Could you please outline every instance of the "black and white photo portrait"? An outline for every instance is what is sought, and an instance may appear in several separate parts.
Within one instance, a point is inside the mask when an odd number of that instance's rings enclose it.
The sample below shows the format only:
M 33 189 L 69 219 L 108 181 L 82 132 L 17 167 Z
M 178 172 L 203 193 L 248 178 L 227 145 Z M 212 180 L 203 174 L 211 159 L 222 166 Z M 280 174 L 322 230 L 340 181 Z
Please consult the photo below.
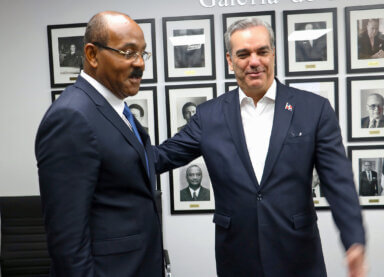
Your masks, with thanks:
M 201 42 L 204 36 L 204 28 L 199 28 L 197 29 L 181 29 L 173 30 L 173 37 L 183 37 L 182 42 L 183 40 L 184 44 L 174 46 L 174 54 L 175 68 L 194 68 L 205 67 L 205 45 Z
M 188 97 L 184 98 L 179 98 L 177 102 L 177 107 L 178 111 L 177 115 L 179 124 L 177 130 L 178 132 L 186 126 L 189 122 L 192 117 L 196 112 L 196 109 L 198 105 L 206 101 L 207 101 L 207 97 Z
M 78 23 L 74 24 L 47 25 L 50 70 L 51 88 L 55 87 L 59 88 L 74 83 L 77 79 L 83 66 L 84 50 L 84 44 L 83 39 L 86 27 L 86 23 Z
M 346 45 L 347 63 L 347 73 L 364 73 L 371 72 L 376 73 L 384 70 L 384 4 L 375 5 L 353 6 L 345 8 Z
M 141 100 L 127 101 L 127 104 L 133 116 L 138 120 L 141 125 L 145 130 L 148 134 L 148 120 L 147 111 L 148 109 L 147 100 L 143 99 Z
M 337 11 L 336 7 L 335 8 L 321 9 L 289 10 L 283 11 L 284 29 L 285 71 L 285 76 L 315 75 L 336 74 L 338 71 L 338 58 Z
M 203 173 L 203 168 L 206 173 L 205 164 L 197 164 L 193 163 L 185 167 L 181 170 L 180 179 L 180 201 L 210 201 L 210 195 L 209 182 L 206 181 L 206 179 L 209 179 L 207 175 Z
M 162 17 L 163 32 L 164 64 L 165 81 L 198 80 L 210 80 L 215 79 L 215 51 L 214 28 L 214 20 L 213 15 L 199 15 L 195 16 Z
M 373 18 L 369 19 L 362 19 L 357 21 L 358 45 L 358 59 L 373 59 L 384 58 L 384 18 Z
M 347 95 L 348 137 L 348 141 L 381 141 L 384 137 L 384 118 L 383 114 L 384 106 L 384 80 L 383 76 L 378 75 L 376 76 L 347 77 Z
M 62 37 L 58 38 L 59 56 L 60 62 L 61 72 L 65 74 L 72 73 L 78 73 L 82 67 L 83 51 L 84 44 L 82 36 L 77 36 L 75 37 Z M 68 71 L 67 67 L 68 68 L 72 68 L 72 71 Z
M 380 208 L 384 208 L 384 196 L 383 192 L 384 180 L 383 170 L 384 162 L 384 145 L 366 145 L 362 146 L 347 146 L 348 156 L 352 163 L 353 174 L 357 192 L 358 192 L 360 204 L 363 207 Z
M 295 31 L 303 31 L 303 36 L 302 40 L 298 40 L 295 42 L 296 58 L 296 62 L 327 61 L 327 37 L 325 33 L 322 36 L 320 32 L 313 32 L 313 30 L 326 30 L 326 22 L 322 21 L 320 22 L 313 22 L 295 23 Z M 317 34 L 321 36 L 319 38 Z
M 384 97 L 383 98 L 384 93 L 384 89 L 381 90 L 377 89 L 361 89 L 361 101 L 362 105 L 361 112 L 362 110 L 361 124 L 361 128 L 384 128 L 384 117 L 383 113 Z
M 377 168 L 376 159 L 369 159 L 363 158 L 365 159 L 360 159 L 361 166 L 361 170 L 359 176 L 359 195 L 362 196 L 375 196 L 379 195 L 379 188 L 378 190 L 379 184 L 379 176 L 376 168 Z

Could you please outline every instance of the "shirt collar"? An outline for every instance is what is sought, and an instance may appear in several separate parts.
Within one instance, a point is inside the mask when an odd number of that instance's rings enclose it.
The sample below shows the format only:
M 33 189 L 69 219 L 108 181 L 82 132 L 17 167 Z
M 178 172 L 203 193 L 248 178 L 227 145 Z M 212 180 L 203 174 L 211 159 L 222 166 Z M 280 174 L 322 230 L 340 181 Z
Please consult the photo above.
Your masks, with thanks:
M 124 108 L 124 100 L 121 99 L 116 96 L 107 88 L 95 79 L 86 73 L 82 70 L 80 73 L 81 78 L 82 77 L 92 85 L 107 101 L 120 116 L 123 112 Z
M 259 101 L 263 101 L 263 99 L 269 99 L 275 102 L 276 96 L 276 92 L 277 84 L 276 86 L 276 81 L 274 78 L 273 82 L 265 94 Z M 249 98 L 251 97 L 246 96 L 246 95 L 239 86 L 238 91 L 239 89 L 239 100 L 240 104 L 242 103 L 243 99 Z

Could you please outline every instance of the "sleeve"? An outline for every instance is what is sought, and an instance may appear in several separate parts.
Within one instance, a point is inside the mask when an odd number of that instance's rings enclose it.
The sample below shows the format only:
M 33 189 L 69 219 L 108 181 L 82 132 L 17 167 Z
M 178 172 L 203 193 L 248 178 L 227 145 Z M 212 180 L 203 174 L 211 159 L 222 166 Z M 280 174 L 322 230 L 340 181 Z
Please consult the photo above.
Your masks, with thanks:
M 61 110 L 52 113 L 43 120 L 37 135 L 35 149 L 38 166 L 39 180 L 43 211 L 47 235 L 48 247 L 52 260 L 52 268 L 54 276 L 94 276 L 89 223 L 89 218 L 92 198 L 97 182 L 100 163 L 97 148 L 96 139 L 84 117 L 78 112 L 70 110 Z
M 316 168 L 319 174 L 324 194 L 330 205 L 333 217 L 340 232 L 341 240 L 346 250 L 353 244 L 356 243 L 365 244 L 365 234 L 363 225 L 360 205 L 353 178 L 351 163 L 346 157 L 339 125 L 335 113 L 327 100 L 323 106 L 319 122 L 316 136 L 315 163 Z
M 202 133 L 202 127 L 200 118 L 201 116 L 201 111 L 198 105 L 196 113 L 191 119 L 189 123 L 178 133 L 158 146 L 153 146 L 154 150 L 156 173 L 159 174 L 164 172 L 184 165 L 188 163 L 196 158 L 202 154 L 200 148 Z

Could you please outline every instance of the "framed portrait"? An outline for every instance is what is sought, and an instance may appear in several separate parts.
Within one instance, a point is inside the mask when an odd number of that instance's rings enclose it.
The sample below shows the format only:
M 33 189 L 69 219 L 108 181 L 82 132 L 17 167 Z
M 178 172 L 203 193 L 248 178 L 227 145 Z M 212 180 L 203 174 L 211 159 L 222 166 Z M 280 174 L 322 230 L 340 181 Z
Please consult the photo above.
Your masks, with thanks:
M 286 76 L 314 75 L 329 74 L 338 74 L 337 37 L 337 17 L 336 8 L 330 8 L 328 9 L 294 10 L 295 11 L 283 11 L 284 21 L 284 37 L 285 59 L 285 72 Z
M 146 51 L 151 53 L 151 58 L 145 62 L 145 69 L 142 78 L 141 83 L 157 83 L 157 77 L 156 44 L 155 21 L 155 19 L 138 19 L 134 21 L 136 21 L 143 31 L 145 41 L 147 46 Z
M 347 72 L 350 73 L 375 72 L 384 71 L 384 4 L 379 5 L 357 6 L 345 8 L 347 57 Z
M 347 77 L 347 103 L 348 125 L 348 141 L 381 141 L 384 137 L 384 117 L 383 112 L 384 90 L 384 76 L 368 76 L 364 77 Z
M 158 130 L 158 124 L 157 101 L 157 86 L 149 86 L 147 87 L 140 87 L 139 91 L 136 95 L 127 97 L 124 100 L 129 108 L 134 117 L 139 121 L 142 126 L 148 133 L 153 144 L 159 145 Z
M 275 11 L 265 11 L 261 12 L 256 12 L 234 13 L 230 13 L 224 14 L 222 15 L 223 25 L 223 36 L 227 30 L 228 27 L 233 23 L 239 20 L 247 18 L 257 18 L 263 21 L 268 23 L 272 28 L 275 34 L 276 34 L 275 20 Z M 224 55 L 225 74 L 225 78 L 235 78 L 234 72 L 230 69 L 226 59 L 226 55 Z M 225 44 L 225 40 L 224 42 L 224 53 L 226 54 L 227 50 Z M 275 58 L 276 60 L 276 55 Z
M 56 91 L 51 91 L 51 97 L 52 103 L 60 96 L 63 91 L 64 90 L 54 90 Z
M 357 191 L 360 199 L 360 203 L 363 207 L 372 208 L 384 208 L 384 196 L 383 192 L 384 182 L 384 145 L 371 145 L 369 146 L 352 146 L 348 147 L 348 155 L 351 160 L 354 174 L 354 179 Z
M 204 84 L 182 85 L 165 86 L 166 94 L 167 113 L 168 123 L 168 137 L 172 136 L 178 132 L 185 126 L 188 124 L 190 119 L 196 112 L 196 107 L 200 104 L 217 96 L 216 84 L 210 83 L 212 84 Z
M 216 78 L 215 67 L 215 48 L 213 15 L 203 15 L 201 16 L 167 17 L 162 19 L 163 29 L 163 38 L 165 59 L 164 63 L 165 69 L 165 81 L 200 80 L 211 80 Z
M 225 82 L 225 92 L 231 91 L 232 90 L 238 87 L 238 86 L 237 82 Z
M 47 25 L 50 72 L 51 87 L 63 87 L 75 82 L 83 66 L 82 62 L 84 54 L 83 53 L 84 44 L 83 39 L 86 27 L 86 23 L 81 23 L 77 24 Z
M 294 87 L 303 90 L 309 91 L 328 99 L 338 118 L 339 116 L 339 112 L 338 89 L 338 78 L 312 78 L 310 79 L 286 79 L 285 82 L 288 86 Z
M 200 213 L 213 213 L 215 208 L 213 191 L 207 168 L 202 157 L 199 157 L 187 165 L 174 170 L 170 173 L 171 195 L 171 214 Z

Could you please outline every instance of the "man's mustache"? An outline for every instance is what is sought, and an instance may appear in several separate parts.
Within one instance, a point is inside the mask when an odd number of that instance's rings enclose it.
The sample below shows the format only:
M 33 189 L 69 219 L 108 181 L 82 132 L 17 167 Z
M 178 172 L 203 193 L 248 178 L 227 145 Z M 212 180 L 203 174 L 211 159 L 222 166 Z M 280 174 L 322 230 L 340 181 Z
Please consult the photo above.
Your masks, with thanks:
M 143 70 L 139 68 L 134 68 L 132 72 L 129 77 L 132 78 L 141 78 L 143 75 Z

